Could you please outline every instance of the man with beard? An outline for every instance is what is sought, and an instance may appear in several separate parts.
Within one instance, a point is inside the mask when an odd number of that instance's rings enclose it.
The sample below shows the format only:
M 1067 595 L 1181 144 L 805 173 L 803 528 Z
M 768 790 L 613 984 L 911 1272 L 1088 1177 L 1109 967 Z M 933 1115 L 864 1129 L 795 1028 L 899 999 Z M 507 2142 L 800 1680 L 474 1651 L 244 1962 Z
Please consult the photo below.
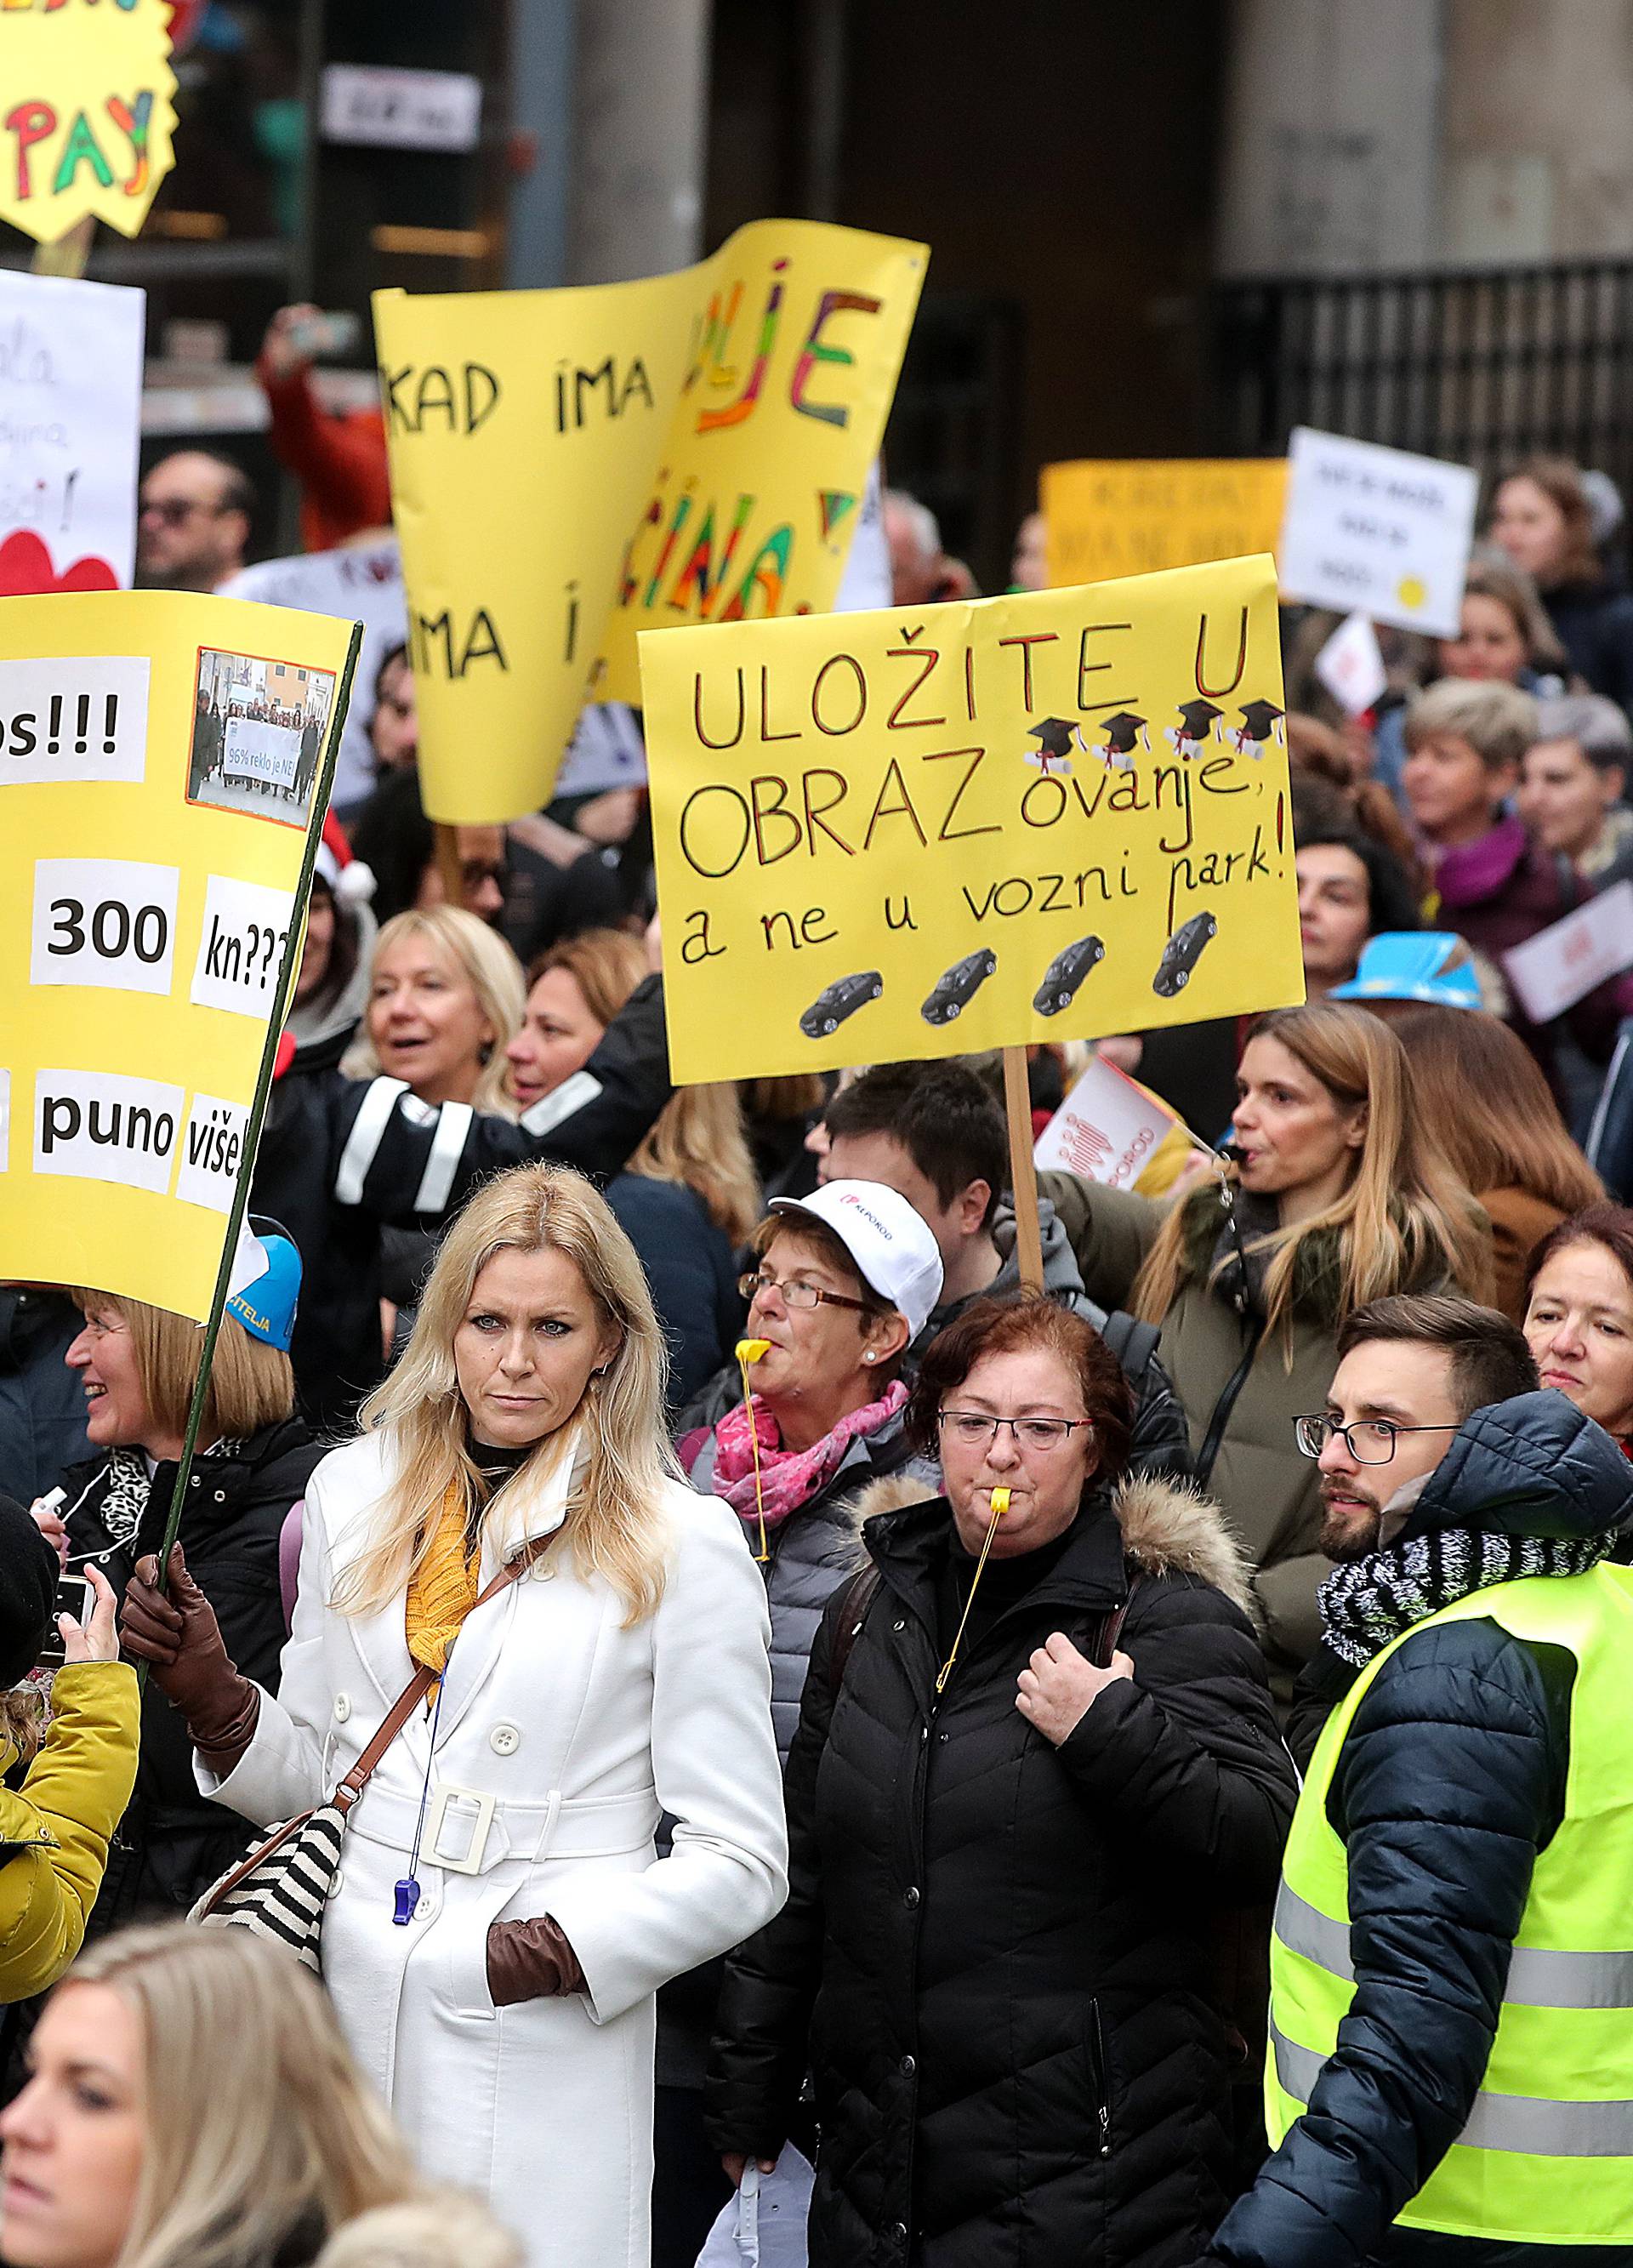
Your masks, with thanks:
M 1633 1508 L 1633 1471 L 1614 1441 L 1556 1391 L 1539 1391 L 1522 1335 L 1506 1318 L 1459 1299 L 1396 1297 L 1359 1309 L 1342 1329 L 1327 1410 L 1297 1420 L 1300 1448 L 1320 1463 L 1325 1548 L 1338 1564 L 1320 1591 L 1328 1707 L 1288 1843 L 1272 1940 L 1267 2113 L 1275 2153 L 1217 2233 L 1209 2262 L 1243 2268 L 1604 2268 L 1633 2256 L 1633 1814 L 1625 1756 L 1625 1697 L 1633 1676 L 1633 1573 L 1607 1557 Z

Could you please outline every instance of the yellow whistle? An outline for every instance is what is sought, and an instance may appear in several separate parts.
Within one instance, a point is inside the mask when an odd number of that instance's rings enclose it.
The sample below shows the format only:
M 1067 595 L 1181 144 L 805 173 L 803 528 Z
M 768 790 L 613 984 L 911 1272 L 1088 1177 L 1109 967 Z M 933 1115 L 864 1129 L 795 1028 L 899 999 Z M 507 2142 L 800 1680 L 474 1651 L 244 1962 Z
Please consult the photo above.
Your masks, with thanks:
M 999 1486 L 992 1489 L 990 1492 L 990 1507 L 994 1520 L 1000 1518 L 1010 1509 L 1011 1491 L 1008 1487 Z
M 735 1356 L 740 1364 L 752 1364 L 757 1362 L 769 1351 L 770 1342 L 763 1338 L 744 1338 L 736 1343 Z

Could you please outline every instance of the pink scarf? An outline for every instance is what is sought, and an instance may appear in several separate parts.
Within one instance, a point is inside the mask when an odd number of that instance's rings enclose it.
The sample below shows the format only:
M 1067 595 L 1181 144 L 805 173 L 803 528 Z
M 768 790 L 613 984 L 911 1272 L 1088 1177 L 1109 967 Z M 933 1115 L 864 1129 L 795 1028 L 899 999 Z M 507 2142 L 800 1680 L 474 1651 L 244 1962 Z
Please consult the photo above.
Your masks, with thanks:
M 752 1397 L 753 1422 L 759 1444 L 763 1516 L 768 1528 L 777 1525 L 814 1496 L 839 1466 L 852 1439 L 872 1434 L 903 1407 L 908 1396 L 906 1385 L 899 1380 L 890 1385 L 879 1399 L 847 1415 L 825 1436 L 804 1452 L 783 1448 L 778 1425 L 758 1396 Z M 719 1420 L 715 1429 L 716 1455 L 710 1491 L 725 1498 L 746 1521 L 757 1524 L 758 1518 L 749 1410 L 739 1403 Z

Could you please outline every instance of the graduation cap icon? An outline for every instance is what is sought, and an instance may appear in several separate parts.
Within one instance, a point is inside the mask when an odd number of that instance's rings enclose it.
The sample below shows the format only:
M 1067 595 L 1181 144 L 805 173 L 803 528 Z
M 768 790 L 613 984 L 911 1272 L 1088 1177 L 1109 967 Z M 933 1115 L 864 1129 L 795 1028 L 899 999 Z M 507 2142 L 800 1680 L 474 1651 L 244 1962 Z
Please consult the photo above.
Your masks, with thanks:
M 1150 745 L 1145 728 L 1147 719 L 1125 711 L 1119 711 L 1102 721 L 1107 736 L 1102 753 L 1114 767 L 1123 770 L 1133 770 L 1132 753 L 1136 744 L 1149 749 Z
M 1027 728 L 1029 736 L 1040 743 L 1036 752 L 1026 752 L 1026 761 L 1047 774 L 1070 774 L 1070 753 L 1073 746 L 1085 747 L 1081 728 L 1076 721 L 1050 717 Z
M 1240 713 L 1244 722 L 1234 736 L 1239 751 L 1251 748 L 1256 756 L 1273 736 L 1280 739 L 1279 722 L 1285 713 L 1283 709 L 1266 700 L 1253 699 L 1241 705 Z
M 1215 704 L 1203 698 L 1179 704 L 1180 725 L 1170 729 L 1166 736 L 1180 754 L 1186 756 L 1196 752 L 1210 736 L 1214 724 L 1225 712 Z

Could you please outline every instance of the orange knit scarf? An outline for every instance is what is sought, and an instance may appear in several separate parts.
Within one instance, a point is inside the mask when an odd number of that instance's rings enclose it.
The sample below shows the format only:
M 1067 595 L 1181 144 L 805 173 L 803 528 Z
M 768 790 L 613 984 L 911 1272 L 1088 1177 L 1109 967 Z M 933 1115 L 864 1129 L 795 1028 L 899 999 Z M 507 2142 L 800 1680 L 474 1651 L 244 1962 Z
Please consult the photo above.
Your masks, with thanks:
M 467 1553 L 468 1501 L 463 1485 L 452 1483 L 443 1500 L 428 1551 L 408 1586 L 405 1612 L 407 1646 L 412 1660 L 442 1675 L 452 1645 L 480 1594 L 481 1543 Z

